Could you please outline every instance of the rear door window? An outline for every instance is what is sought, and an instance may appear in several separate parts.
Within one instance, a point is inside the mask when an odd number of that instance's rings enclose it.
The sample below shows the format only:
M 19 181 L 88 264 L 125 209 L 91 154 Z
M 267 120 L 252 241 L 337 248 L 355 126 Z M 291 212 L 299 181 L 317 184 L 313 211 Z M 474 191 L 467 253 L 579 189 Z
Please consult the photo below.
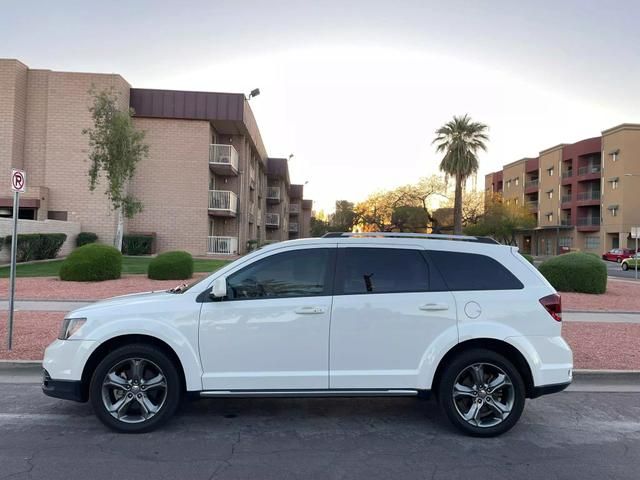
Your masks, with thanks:
M 428 257 L 441 274 L 449 290 L 456 291 L 501 290 L 512 290 L 525 288 L 520 280 L 496 260 L 486 255 L 445 251 L 427 251 Z

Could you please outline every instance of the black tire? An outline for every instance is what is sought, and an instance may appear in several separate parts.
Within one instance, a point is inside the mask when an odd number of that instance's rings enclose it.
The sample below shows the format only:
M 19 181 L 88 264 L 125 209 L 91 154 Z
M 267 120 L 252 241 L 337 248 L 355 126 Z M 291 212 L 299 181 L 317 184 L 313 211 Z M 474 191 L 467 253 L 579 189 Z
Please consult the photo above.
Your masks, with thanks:
M 173 362 L 162 350 L 147 344 L 129 344 L 121 347 L 109 353 L 98 365 L 93 374 L 90 385 L 90 401 L 97 417 L 107 426 L 116 431 L 124 433 L 142 433 L 151 431 L 163 424 L 173 416 L 180 403 L 183 389 L 177 367 Z M 103 383 L 106 379 L 108 373 L 119 365 L 124 364 L 130 360 L 140 365 L 139 359 L 145 362 L 147 375 L 152 375 L 155 367 L 160 368 L 160 374 L 164 377 L 165 385 L 161 393 L 162 400 L 157 410 L 150 417 L 135 423 L 130 423 L 114 417 L 108 410 L 103 399 Z M 127 395 L 132 396 L 132 389 L 127 394 L 124 389 L 115 388 L 114 390 L 122 391 Z M 130 400 L 134 408 L 142 412 L 135 402 Z M 150 394 L 151 385 L 146 393 Z M 139 392 L 138 396 L 143 393 L 140 389 Z M 107 401 L 109 401 L 109 394 L 107 394 Z
M 623 263 L 622 266 L 622 270 L 626 271 L 630 268 L 629 267 L 627 263 Z
M 521 375 L 515 366 L 503 356 L 490 350 L 482 349 L 473 349 L 461 353 L 454 358 L 442 373 L 438 387 L 438 397 L 439 403 L 452 424 L 467 435 L 478 437 L 490 437 L 500 435 L 511 429 L 517 422 L 521 415 L 524 408 L 526 395 L 525 385 Z M 512 396 L 512 404 L 510 412 L 499 424 L 491 426 L 481 426 L 473 425 L 463 418 L 454 399 L 454 385 L 459 376 L 473 365 L 483 363 L 499 369 L 510 379 L 512 388 L 509 392 Z M 486 402 L 484 413 L 490 413 L 489 402 Z M 476 401 L 477 398 L 464 399 L 464 401 Z M 496 389 L 497 395 L 502 394 Z
M 619 257 L 616 259 L 617 263 L 621 263 L 622 262 L 622 258 Z

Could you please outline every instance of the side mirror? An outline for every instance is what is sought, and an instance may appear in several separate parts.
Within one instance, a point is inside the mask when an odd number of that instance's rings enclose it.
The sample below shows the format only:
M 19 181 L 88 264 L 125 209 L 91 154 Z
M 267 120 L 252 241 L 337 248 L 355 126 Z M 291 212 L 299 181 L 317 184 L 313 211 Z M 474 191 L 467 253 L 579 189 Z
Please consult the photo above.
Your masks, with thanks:
M 227 286 L 226 277 L 218 277 L 214 282 L 212 286 L 211 294 L 213 297 L 220 298 L 227 296 Z

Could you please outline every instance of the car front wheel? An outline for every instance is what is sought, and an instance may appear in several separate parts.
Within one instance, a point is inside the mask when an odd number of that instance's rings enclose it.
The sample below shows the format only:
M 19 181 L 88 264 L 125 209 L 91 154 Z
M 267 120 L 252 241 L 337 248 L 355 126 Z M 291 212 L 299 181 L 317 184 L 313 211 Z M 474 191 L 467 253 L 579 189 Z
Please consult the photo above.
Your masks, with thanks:
M 619 257 L 616 259 L 617 263 L 621 263 L 622 262 L 622 258 Z
M 629 267 L 627 263 L 623 263 L 622 266 L 622 270 L 626 271 L 630 268 Z
M 168 420 L 174 413 L 179 405 L 181 394 L 181 383 L 176 367 L 171 359 L 160 350 L 145 344 L 133 344 L 121 347 L 108 354 L 99 364 L 94 372 L 90 387 L 90 401 L 97 416 L 107 426 L 117 431 L 125 433 L 139 433 L 151 431 Z
M 439 386 L 439 401 L 450 421 L 459 429 L 470 436 L 487 437 L 499 435 L 509 430 L 515 425 L 522 413 L 525 402 L 525 387 L 521 376 L 513 364 L 501 355 L 489 350 L 476 349 L 461 353 L 444 371 Z

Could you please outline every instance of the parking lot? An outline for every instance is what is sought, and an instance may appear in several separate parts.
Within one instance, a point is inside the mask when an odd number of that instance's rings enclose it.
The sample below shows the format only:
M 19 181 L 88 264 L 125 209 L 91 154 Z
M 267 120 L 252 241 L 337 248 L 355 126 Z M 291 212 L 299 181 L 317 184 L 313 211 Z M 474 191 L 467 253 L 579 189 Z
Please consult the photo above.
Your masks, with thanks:
M 452 429 L 434 402 L 403 398 L 371 399 L 233 399 L 198 401 L 185 404 L 180 414 L 162 430 L 142 435 L 120 435 L 106 430 L 93 415 L 89 406 L 44 397 L 36 383 L 0 383 L 0 478 L 94 479 L 135 478 L 174 479 L 182 478 L 197 479 L 340 479 L 344 478 L 389 479 L 532 478 L 636 479 L 640 445 L 640 393 L 590 392 L 573 391 L 529 401 L 519 424 L 510 432 L 497 439 L 476 439 L 462 436 Z

